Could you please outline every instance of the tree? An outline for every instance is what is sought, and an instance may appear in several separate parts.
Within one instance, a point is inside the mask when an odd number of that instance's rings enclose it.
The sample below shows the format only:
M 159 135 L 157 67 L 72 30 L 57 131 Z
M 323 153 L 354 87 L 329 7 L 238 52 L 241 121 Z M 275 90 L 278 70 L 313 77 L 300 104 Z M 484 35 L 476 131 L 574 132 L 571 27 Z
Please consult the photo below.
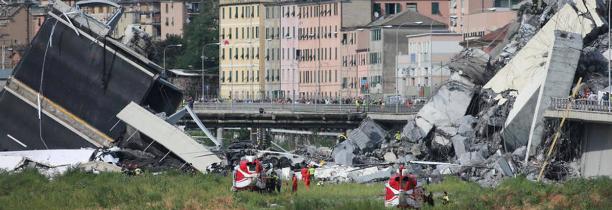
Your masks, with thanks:
M 183 45 L 183 53 L 176 59 L 176 67 L 186 68 L 190 67 L 201 69 L 201 53 L 203 45 L 210 43 L 219 43 L 218 22 L 218 1 L 201 1 L 199 14 L 194 17 L 189 24 L 186 24 L 182 41 Z M 214 46 L 207 46 L 204 51 L 204 56 L 206 57 L 204 69 L 210 66 L 218 66 L 218 47 Z

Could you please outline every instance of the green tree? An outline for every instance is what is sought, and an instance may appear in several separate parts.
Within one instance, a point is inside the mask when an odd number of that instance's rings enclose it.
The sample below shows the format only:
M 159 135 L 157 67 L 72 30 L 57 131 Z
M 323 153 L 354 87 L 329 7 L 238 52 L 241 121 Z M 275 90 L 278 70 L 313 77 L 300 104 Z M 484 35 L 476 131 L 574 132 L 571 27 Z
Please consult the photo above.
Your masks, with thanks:
M 184 31 L 184 34 L 182 42 L 184 52 L 176 59 L 176 67 L 186 68 L 190 67 L 200 69 L 202 68 L 201 59 L 202 48 L 205 44 L 212 43 L 219 43 L 218 22 L 218 1 L 201 1 L 200 6 L 200 11 L 198 15 L 194 16 L 190 23 L 186 24 Z M 207 59 L 205 60 L 204 69 L 218 65 L 218 46 L 207 46 L 204 51 L 204 55 Z
M 183 39 L 179 36 L 174 35 L 170 35 L 166 40 L 158 42 L 154 42 L 153 45 L 154 52 L 151 53 L 150 59 L 156 63 L 163 67 L 163 51 L 166 46 L 171 45 L 181 44 L 185 45 Z M 183 68 L 183 67 L 177 65 L 177 59 L 186 52 L 184 48 L 177 48 L 173 47 L 166 50 L 166 65 L 168 69 Z

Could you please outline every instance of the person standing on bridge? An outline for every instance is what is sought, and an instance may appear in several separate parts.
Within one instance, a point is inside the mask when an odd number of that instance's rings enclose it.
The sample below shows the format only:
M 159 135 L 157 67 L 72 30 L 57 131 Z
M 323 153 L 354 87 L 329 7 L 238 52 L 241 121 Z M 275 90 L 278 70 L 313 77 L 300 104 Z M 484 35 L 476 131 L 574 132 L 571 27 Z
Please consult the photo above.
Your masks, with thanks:
M 359 99 L 357 99 L 355 100 L 356 112 L 360 112 L 360 103 Z

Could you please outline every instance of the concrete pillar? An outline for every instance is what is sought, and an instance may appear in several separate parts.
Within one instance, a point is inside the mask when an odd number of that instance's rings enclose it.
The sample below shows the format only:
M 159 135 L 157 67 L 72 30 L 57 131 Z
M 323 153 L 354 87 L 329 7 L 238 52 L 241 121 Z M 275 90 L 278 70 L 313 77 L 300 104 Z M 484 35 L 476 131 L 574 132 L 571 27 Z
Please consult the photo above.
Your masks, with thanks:
M 220 142 L 221 146 L 224 146 L 222 145 L 223 143 L 223 130 L 225 129 L 221 128 L 217 128 L 217 134 L 216 134 L 217 136 L 216 137 L 219 142 Z

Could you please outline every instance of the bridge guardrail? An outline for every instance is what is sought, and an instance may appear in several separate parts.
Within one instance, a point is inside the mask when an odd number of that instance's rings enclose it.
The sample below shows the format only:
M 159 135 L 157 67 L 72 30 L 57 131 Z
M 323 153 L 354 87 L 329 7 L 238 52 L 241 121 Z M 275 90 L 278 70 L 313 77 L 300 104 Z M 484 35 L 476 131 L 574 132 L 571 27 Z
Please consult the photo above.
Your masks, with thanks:
M 612 110 L 609 109 L 609 101 L 590 100 L 586 99 L 575 99 L 571 101 L 567 98 L 551 98 L 551 102 L 550 107 L 553 110 L 566 110 L 568 107 L 568 103 L 570 103 L 569 108 L 571 110 L 585 111 L 594 112 L 603 112 L 612 113 Z
M 402 105 L 387 105 L 383 106 L 379 105 L 364 105 L 360 106 L 358 111 L 356 105 L 342 104 L 294 104 L 272 103 L 229 103 L 227 102 L 223 103 L 194 103 L 194 110 L 206 110 L 229 111 L 252 111 L 257 112 L 261 107 L 267 112 L 278 112 L 282 111 L 289 112 L 336 113 L 340 112 L 345 113 L 367 112 L 374 113 L 411 113 L 418 112 L 422 106 L 421 104 L 408 106 Z

